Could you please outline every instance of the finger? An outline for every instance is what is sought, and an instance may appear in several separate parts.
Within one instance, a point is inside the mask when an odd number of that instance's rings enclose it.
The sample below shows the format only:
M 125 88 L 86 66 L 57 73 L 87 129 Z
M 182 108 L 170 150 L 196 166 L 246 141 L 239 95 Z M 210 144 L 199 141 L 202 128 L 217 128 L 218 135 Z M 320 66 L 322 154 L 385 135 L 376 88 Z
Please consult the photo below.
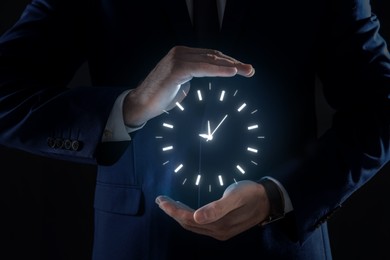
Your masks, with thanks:
M 255 69 L 251 66 L 253 65 L 244 64 L 240 64 L 238 65 L 237 66 L 238 71 L 237 74 L 239 75 L 247 77 L 251 77 L 254 76 L 255 73 Z
M 242 206 L 242 205 L 237 202 L 238 200 L 233 197 L 224 197 L 216 201 L 210 203 L 200 208 L 194 212 L 194 219 L 197 223 L 202 224 L 208 224 L 217 221 L 232 211 Z
M 173 50 L 170 51 L 173 51 L 178 54 L 187 54 L 185 53 L 192 54 L 207 54 L 207 53 L 219 55 L 223 53 L 219 51 L 214 49 L 204 48 L 196 48 L 185 46 L 177 46 L 171 49 Z
M 176 60 L 173 69 L 171 70 L 175 73 L 171 73 L 171 80 L 173 85 L 180 85 L 191 80 L 192 78 L 197 77 L 232 77 L 236 75 L 238 71 L 237 67 L 231 66 L 223 66 L 212 64 L 208 62 L 195 62 L 179 60 Z
M 238 74 L 238 70 L 236 67 L 232 66 L 224 66 L 216 65 L 208 63 L 204 63 L 200 62 L 201 63 L 196 63 L 188 64 L 188 68 L 191 73 L 192 78 L 193 77 L 232 77 Z
M 166 111 L 168 111 L 175 107 L 176 105 L 176 103 L 181 103 L 185 98 L 190 90 L 190 82 L 185 82 L 187 83 L 182 84 L 179 91 L 178 92 L 176 96 L 172 102 L 167 106 Z
M 194 218 L 197 223 L 203 224 L 215 222 L 228 214 L 244 206 L 245 200 L 243 197 L 244 194 L 242 193 L 243 187 L 249 186 L 250 182 L 241 181 L 241 182 L 230 184 L 226 189 L 222 197 L 218 200 L 210 203 L 197 210 L 194 214 Z
M 176 54 L 183 55 L 189 54 L 198 55 L 203 55 L 207 54 L 217 56 L 223 58 L 228 59 L 234 63 L 242 63 L 242 62 L 230 56 L 225 54 L 220 51 L 214 49 L 200 48 L 194 48 L 182 46 L 178 47 L 173 49 L 175 49 Z
M 212 233 L 208 228 L 199 224 L 194 221 L 193 214 L 194 210 L 187 205 L 179 201 L 175 201 L 167 196 L 159 196 L 156 198 L 156 202 L 163 211 L 168 215 L 177 221 L 181 226 L 187 230 L 200 234 L 208 235 Z
M 212 51 L 207 55 L 210 56 L 212 58 L 214 58 L 220 60 L 228 60 L 231 64 L 232 62 L 237 69 L 238 69 L 238 73 L 237 74 L 248 77 L 252 77 L 255 73 L 255 71 L 252 65 L 250 64 L 244 63 L 230 56 L 218 51 Z
M 235 67 L 237 70 L 237 74 L 247 77 L 252 77 L 255 73 L 255 71 L 252 65 L 243 63 L 231 57 L 219 52 L 211 52 L 213 53 L 189 54 L 185 54 L 183 55 L 183 59 L 194 62 L 198 62 L 209 63 L 215 65 L 231 67 Z
M 221 59 L 222 58 L 229 60 L 234 63 L 238 70 L 238 72 L 237 74 L 247 77 L 251 77 L 255 74 L 255 70 L 251 64 L 244 63 L 236 59 L 221 52 L 219 52 L 218 55 Z
M 185 210 L 195 211 L 192 208 L 185 204 L 179 201 L 176 201 L 171 198 L 170 197 L 161 195 L 156 198 L 156 202 L 159 206 L 166 205 L 172 205 L 178 208 L 187 209 Z
M 178 208 L 191 212 L 192 214 L 195 210 L 190 207 L 189 206 L 185 204 L 180 201 L 175 201 L 177 207 L 180 207 Z
M 256 73 L 252 65 L 244 63 L 238 60 L 219 51 L 211 49 L 193 48 L 181 46 L 176 48 L 175 47 L 175 51 L 178 56 L 186 57 L 191 56 L 188 60 L 197 61 L 210 62 L 216 64 L 216 65 L 233 66 L 237 68 L 237 74 L 247 77 L 251 77 Z
M 179 103 L 186 97 L 190 90 L 190 83 L 189 81 L 181 85 L 180 89 L 177 94 L 175 98 L 175 102 L 179 102 Z
M 162 210 L 164 210 L 166 213 L 172 217 L 191 218 L 192 220 L 192 217 L 194 210 L 188 206 L 180 202 L 174 200 L 166 196 L 159 196 L 156 198 L 156 202 Z
M 192 53 L 186 53 L 179 57 L 184 61 L 193 62 L 203 62 L 212 64 L 216 65 L 227 66 L 235 67 L 237 63 L 233 60 L 222 56 L 209 53 L 194 54 Z
M 165 196 L 160 196 L 156 198 L 156 202 L 165 213 L 171 217 L 186 230 L 202 235 L 205 235 L 220 240 L 225 240 L 231 237 L 237 233 L 239 229 L 234 227 L 236 225 L 229 225 L 229 229 L 228 231 L 224 228 L 226 223 L 221 226 L 222 223 L 202 224 L 197 223 L 192 216 L 193 209 L 189 207 L 185 204 Z

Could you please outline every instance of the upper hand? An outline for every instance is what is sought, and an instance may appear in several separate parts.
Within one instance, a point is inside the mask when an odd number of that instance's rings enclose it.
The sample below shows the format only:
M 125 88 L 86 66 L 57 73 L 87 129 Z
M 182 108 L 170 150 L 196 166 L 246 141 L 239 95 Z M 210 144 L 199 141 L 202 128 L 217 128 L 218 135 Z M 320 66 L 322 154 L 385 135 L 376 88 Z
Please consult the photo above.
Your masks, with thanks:
M 216 50 L 185 47 L 183 46 L 178 46 L 171 49 L 149 74 L 143 82 L 135 89 L 129 93 L 125 99 L 123 108 L 124 120 L 125 124 L 131 126 L 141 125 L 150 119 L 174 107 L 175 103 L 181 101 L 189 90 L 189 84 L 185 84 L 194 77 L 231 77 L 238 74 L 243 76 L 250 77 L 254 75 L 254 70 L 251 65 L 243 63 Z
M 190 208 L 186 205 L 165 196 L 161 196 L 157 197 L 156 201 L 164 212 L 176 220 L 183 228 L 196 233 L 209 236 L 219 240 L 227 240 L 239 234 L 264 221 L 269 214 L 269 202 L 263 186 L 253 181 L 242 181 L 232 184 L 226 189 L 221 199 L 212 202 L 196 210 Z

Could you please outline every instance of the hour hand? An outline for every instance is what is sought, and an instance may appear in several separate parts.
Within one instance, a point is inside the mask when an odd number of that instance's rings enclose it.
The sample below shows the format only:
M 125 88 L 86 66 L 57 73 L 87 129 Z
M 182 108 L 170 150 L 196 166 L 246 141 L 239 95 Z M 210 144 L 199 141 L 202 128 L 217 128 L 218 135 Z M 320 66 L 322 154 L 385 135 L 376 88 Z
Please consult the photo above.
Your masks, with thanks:
M 199 134 L 199 136 L 203 138 L 208 140 L 210 136 L 211 135 L 205 134 Z
M 205 139 L 206 139 L 206 141 L 212 140 L 213 137 L 211 133 L 210 125 L 210 121 L 208 119 L 207 123 L 208 123 L 207 129 L 208 127 L 208 134 L 199 134 L 199 136 Z
M 199 134 L 199 136 L 205 139 L 207 140 L 205 141 L 209 141 L 213 139 L 213 136 L 212 135 L 204 134 Z

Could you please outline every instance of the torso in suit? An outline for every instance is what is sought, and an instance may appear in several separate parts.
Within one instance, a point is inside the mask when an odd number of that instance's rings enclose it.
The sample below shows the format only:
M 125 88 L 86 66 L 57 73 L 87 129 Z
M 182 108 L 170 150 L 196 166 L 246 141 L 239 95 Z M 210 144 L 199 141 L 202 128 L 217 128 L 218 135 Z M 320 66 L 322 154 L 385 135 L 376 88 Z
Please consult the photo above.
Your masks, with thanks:
M 244 259 L 331 259 L 326 220 L 351 194 L 373 176 L 389 159 L 389 98 L 390 58 L 382 38 L 373 36 L 378 28 L 378 22 L 371 15 L 368 0 L 323 1 L 284 1 L 227 0 L 223 23 L 218 43 L 212 47 L 254 66 L 257 74 L 252 78 L 215 79 L 216 84 L 229 84 L 246 88 L 252 99 L 267 115 L 263 122 L 267 130 L 261 169 L 256 179 L 268 174 L 279 180 L 287 190 L 294 207 L 293 215 L 261 228 L 257 226 L 227 241 L 219 241 L 186 231 L 161 211 L 155 201 L 156 196 L 164 194 L 176 196 L 173 175 L 162 166 L 154 137 L 156 127 L 154 118 L 134 134 L 130 142 L 100 144 L 104 126 L 116 97 L 126 89 L 136 87 L 169 49 L 176 45 L 197 46 L 185 1 L 124 1 L 120 0 L 82 1 L 37 0 L 30 5 L 16 26 L 1 38 L 0 53 L 1 79 L 1 143 L 41 155 L 89 163 L 99 163 L 95 200 L 94 259 L 224 259 L 235 256 Z M 324 84 L 327 100 L 336 111 L 332 127 L 320 139 L 316 141 L 315 80 L 317 74 Z M 93 87 L 84 87 L 67 90 L 63 88 L 71 78 L 74 72 L 84 61 L 88 61 Z M 74 148 L 56 144 L 56 140 L 77 141 Z M 194 205 L 190 197 L 188 204 Z

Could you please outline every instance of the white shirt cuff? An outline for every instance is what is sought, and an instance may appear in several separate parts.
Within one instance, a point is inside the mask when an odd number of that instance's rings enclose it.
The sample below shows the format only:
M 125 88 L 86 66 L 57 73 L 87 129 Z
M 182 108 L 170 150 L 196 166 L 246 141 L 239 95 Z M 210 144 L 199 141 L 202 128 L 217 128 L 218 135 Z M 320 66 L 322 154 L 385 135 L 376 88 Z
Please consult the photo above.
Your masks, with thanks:
M 285 204 L 284 207 L 284 212 L 287 213 L 293 211 L 293 208 L 291 200 L 286 190 L 281 183 L 277 180 L 271 177 L 267 176 L 266 178 L 270 179 L 272 181 L 276 184 L 277 184 L 280 189 L 282 192 L 284 199 Z
M 108 119 L 106 125 L 102 138 L 102 142 L 131 141 L 130 133 L 137 130 L 142 128 L 145 124 L 135 128 L 129 127 L 125 125 L 123 117 L 123 103 L 126 96 L 131 90 L 126 90 L 119 95 L 115 102 L 111 111 Z

